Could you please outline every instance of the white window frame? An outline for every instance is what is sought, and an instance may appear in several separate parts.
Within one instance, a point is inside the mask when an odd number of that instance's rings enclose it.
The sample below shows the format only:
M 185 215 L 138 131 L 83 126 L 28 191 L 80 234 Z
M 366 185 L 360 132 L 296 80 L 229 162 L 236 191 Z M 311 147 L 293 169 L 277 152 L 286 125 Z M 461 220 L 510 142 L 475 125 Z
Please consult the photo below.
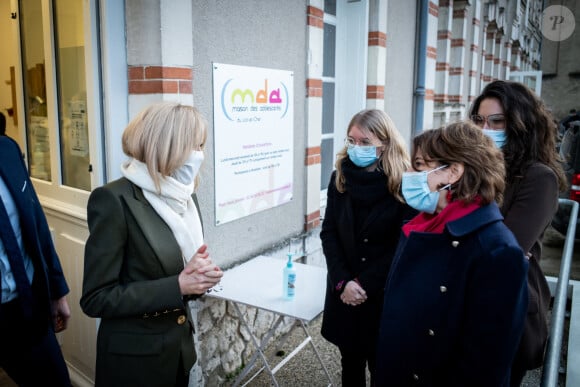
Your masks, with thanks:
M 337 0 L 336 16 L 324 14 L 324 23 L 336 25 L 335 68 L 335 77 L 322 77 L 323 82 L 333 82 L 335 86 L 334 132 L 322 134 L 321 140 L 334 139 L 334 150 L 340 149 L 346 136 L 347 125 L 354 114 L 366 107 L 366 96 L 368 53 L 369 7 L 368 0 Z M 327 189 L 323 188 L 320 193 L 320 208 L 326 208 Z
M 541 95 L 542 87 L 542 71 L 513 71 L 509 73 L 509 78 L 510 80 L 522 83 L 531 88 L 531 85 L 525 80 L 527 79 L 534 78 L 535 87 L 533 88 L 536 94 L 539 96 Z

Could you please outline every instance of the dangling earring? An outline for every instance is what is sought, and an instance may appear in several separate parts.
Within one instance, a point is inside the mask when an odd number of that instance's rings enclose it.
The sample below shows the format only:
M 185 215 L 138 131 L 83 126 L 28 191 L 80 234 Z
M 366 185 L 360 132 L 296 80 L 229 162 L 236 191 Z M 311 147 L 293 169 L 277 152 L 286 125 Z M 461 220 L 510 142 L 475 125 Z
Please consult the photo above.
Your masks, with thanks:
M 447 193 L 446 198 L 448 203 L 449 202 L 453 199 L 452 198 L 453 195 L 451 190 L 448 190 Z

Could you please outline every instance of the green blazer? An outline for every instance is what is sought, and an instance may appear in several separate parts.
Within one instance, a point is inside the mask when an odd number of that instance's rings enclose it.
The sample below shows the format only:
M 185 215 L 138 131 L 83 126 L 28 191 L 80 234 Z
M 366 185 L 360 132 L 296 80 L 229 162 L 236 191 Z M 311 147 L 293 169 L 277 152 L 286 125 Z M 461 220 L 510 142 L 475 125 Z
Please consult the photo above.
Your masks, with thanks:
M 180 292 L 178 277 L 184 266 L 181 251 L 170 229 L 150 205 L 139 188 L 124 177 L 94 190 L 89 197 L 87 213 L 90 234 L 85 247 L 83 289 L 80 306 L 88 316 L 101 318 L 98 332 L 95 386 L 165 386 L 174 385 L 180 364 L 187 373 L 196 361 L 193 337 L 193 327 L 186 303 Z

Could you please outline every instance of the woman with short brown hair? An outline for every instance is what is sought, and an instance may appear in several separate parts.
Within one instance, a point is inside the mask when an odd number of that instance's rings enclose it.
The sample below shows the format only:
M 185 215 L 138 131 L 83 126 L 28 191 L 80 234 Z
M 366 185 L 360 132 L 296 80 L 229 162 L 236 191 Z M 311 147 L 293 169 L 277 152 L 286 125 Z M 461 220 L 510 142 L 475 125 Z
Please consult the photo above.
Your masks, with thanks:
M 527 306 L 527 260 L 513 235 L 504 224 L 498 206 L 504 185 L 504 166 L 501 151 L 471 122 L 459 122 L 437 129 L 427 131 L 415 138 L 411 160 L 414 170 L 403 175 L 402 192 L 409 205 L 422 212 L 405 224 L 386 284 L 378 345 L 376 374 L 377 386 L 429 385 L 434 386 L 509 386 L 511 364 L 522 332 Z

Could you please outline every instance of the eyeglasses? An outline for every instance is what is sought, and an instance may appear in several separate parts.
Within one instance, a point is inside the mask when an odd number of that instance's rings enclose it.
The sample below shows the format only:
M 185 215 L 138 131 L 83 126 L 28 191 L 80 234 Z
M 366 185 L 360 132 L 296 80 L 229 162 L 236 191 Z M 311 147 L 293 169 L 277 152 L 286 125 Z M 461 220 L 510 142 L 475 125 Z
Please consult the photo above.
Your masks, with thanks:
M 346 138 L 345 139 L 345 146 L 350 149 L 351 148 L 357 145 L 365 147 L 370 146 L 376 146 L 368 139 L 364 139 L 360 141 L 356 141 L 355 139 L 348 137 Z
M 476 114 L 471 116 L 471 120 L 479 127 L 483 127 L 487 121 L 488 126 L 492 129 L 505 129 L 505 118 L 504 114 L 493 114 L 486 117 L 486 116 Z

